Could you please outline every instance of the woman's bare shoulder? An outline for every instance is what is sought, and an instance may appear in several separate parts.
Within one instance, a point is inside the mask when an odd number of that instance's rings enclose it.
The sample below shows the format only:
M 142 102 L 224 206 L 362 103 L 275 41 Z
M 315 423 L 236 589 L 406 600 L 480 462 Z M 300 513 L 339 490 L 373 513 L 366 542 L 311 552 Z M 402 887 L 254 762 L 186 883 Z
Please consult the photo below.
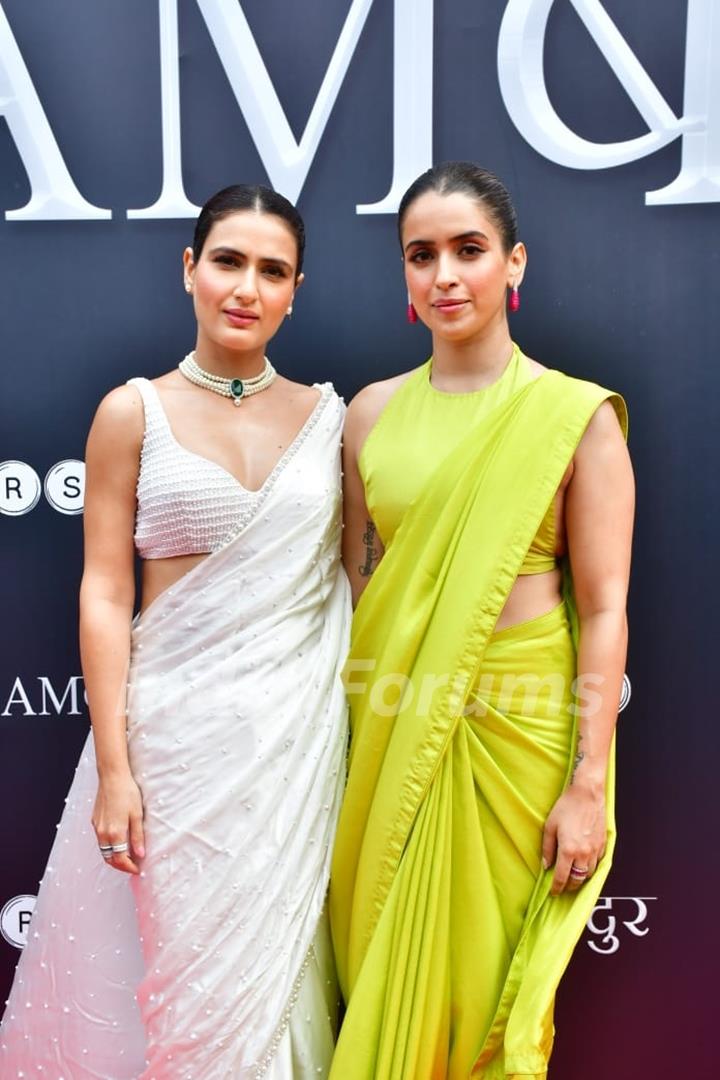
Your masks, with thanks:
M 367 437 L 383 411 L 397 391 L 419 369 L 413 369 L 398 375 L 369 384 L 357 393 L 348 406 L 344 431 L 344 439 L 346 447 L 355 449 L 355 454 L 359 453 Z
M 380 414 L 400 387 L 419 369 L 416 368 L 392 377 L 369 384 L 358 392 L 349 404 L 346 424 L 363 428 L 370 429 L 378 419 Z
M 136 428 L 144 430 L 144 411 L 142 398 L 139 391 L 135 386 L 124 384 L 109 391 L 101 400 L 96 410 L 93 427 L 99 426 L 106 430 L 132 431 Z
M 136 387 L 126 384 L 115 388 L 105 395 L 98 405 L 88 436 L 85 459 L 92 463 L 103 463 L 109 467 L 120 468 L 125 461 L 135 462 L 139 457 L 144 435 L 145 421 L 142 397 Z

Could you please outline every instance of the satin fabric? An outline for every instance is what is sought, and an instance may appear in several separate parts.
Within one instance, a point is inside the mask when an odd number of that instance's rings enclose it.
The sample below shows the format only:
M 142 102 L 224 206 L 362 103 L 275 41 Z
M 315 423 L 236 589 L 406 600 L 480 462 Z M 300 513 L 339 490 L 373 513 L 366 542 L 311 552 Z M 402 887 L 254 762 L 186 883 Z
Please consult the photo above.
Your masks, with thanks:
M 439 464 L 423 492 L 406 511 L 357 608 L 346 678 L 351 704 L 351 750 L 348 786 L 340 821 L 331 882 L 331 920 L 342 990 L 348 1006 L 331 1072 L 332 1080 L 453 1080 L 545 1077 L 553 1039 L 552 1004 L 557 984 L 608 871 L 614 843 L 613 767 L 608 778 L 608 848 L 594 876 L 577 894 L 550 898 L 551 874 L 540 865 L 542 827 L 548 812 L 568 779 L 576 733 L 572 689 L 575 666 L 571 589 L 564 605 L 539 621 L 493 635 L 494 625 L 589 420 L 609 391 L 548 371 L 501 400 Z M 517 709 L 503 688 L 503 674 L 519 677 L 529 674 L 541 681 L 555 675 L 563 688 L 553 701 L 541 688 Z M 412 387 L 404 400 L 396 395 L 386 408 L 412 412 Z M 626 423 L 623 402 L 612 397 L 622 423 Z M 391 440 L 392 413 L 384 421 L 384 436 Z M 429 433 L 426 444 L 437 455 L 438 443 Z
M 128 742 L 131 767 L 143 793 L 147 853 L 139 877 L 131 879 L 103 865 L 89 821 L 97 785 L 91 741 L 83 754 L 47 868 L 2 1028 L 2 1075 L 45 1075 L 73 1080 L 223 1080 L 291 1080 L 327 1075 L 333 1044 L 337 998 L 324 911 L 332 844 L 344 780 L 347 712 L 340 673 L 349 640 L 349 586 L 338 561 L 341 522 L 339 445 L 344 408 L 327 384 L 310 419 L 261 490 L 248 496 L 233 539 L 155 600 L 133 626 L 128 697 Z
M 514 346 L 511 358 L 500 378 L 480 390 L 461 393 L 449 393 L 437 390 L 431 383 L 432 358 L 410 375 L 399 397 L 394 396 L 377 420 L 362 446 L 358 461 L 358 468 L 363 482 L 367 508 L 386 551 L 409 506 L 421 496 L 439 460 L 457 447 L 469 429 L 476 427 L 482 418 L 534 379 L 530 364 L 518 347 Z M 522 574 L 543 573 L 556 567 L 556 547 L 554 501 L 551 502 L 526 554 L 521 570 Z

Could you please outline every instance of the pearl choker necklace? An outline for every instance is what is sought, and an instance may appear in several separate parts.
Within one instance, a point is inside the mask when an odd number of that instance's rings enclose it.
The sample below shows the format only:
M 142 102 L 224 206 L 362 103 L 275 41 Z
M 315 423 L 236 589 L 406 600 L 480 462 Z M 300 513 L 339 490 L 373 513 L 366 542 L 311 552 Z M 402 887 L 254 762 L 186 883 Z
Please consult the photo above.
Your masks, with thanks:
M 198 365 L 193 351 L 186 356 L 179 364 L 179 369 L 185 378 L 197 385 L 226 397 L 231 398 L 235 406 L 240 406 L 244 398 L 260 392 L 268 388 L 277 377 L 277 373 L 267 357 L 264 358 L 264 369 L 260 374 L 252 378 L 243 380 L 238 378 L 230 379 L 207 372 Z

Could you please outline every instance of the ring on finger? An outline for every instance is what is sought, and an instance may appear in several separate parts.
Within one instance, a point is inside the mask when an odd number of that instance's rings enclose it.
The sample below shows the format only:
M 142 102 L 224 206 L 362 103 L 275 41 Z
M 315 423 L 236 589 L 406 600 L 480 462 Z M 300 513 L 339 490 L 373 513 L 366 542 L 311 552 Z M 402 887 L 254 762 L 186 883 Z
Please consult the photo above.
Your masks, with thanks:
M 114 856 L 114 854 L 121 854 L 129 850 L 129 845 L 128 841 L 112 845 L 111 846 L 111 852 Z
M 570 870 L 570 877 L 579 881 L 584 881 L 589 875 L 589 867 L 578 867 L 573 864 Z
M 103 845 L 99 845 L 99 850 L 102 857 L 106 860 L 112 858 L 113 852 L 112 845 Z

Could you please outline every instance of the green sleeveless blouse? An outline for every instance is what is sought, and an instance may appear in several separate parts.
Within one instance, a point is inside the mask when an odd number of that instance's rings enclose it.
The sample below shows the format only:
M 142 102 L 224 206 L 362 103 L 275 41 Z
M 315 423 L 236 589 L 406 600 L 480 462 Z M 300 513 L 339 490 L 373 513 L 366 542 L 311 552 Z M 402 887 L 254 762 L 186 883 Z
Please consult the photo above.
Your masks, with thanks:
M 371 430 L 361 450 L 358 465 L 365 489 L 366 505 L 386 551 L 407 510 L 423 492 L 439 463 L 455 449 L 469 430 L 534 378 L 528 360 L 516 345 L 511 358 L 500 379 L 476 392 L 450 393 L 436 390 L 431 384 L 432 358 L 413 373 L 392 397 Z M 554 569 L 557 564 L 554 502 L 554 496 L 520 570 L 520 574 L 538 574 Z

